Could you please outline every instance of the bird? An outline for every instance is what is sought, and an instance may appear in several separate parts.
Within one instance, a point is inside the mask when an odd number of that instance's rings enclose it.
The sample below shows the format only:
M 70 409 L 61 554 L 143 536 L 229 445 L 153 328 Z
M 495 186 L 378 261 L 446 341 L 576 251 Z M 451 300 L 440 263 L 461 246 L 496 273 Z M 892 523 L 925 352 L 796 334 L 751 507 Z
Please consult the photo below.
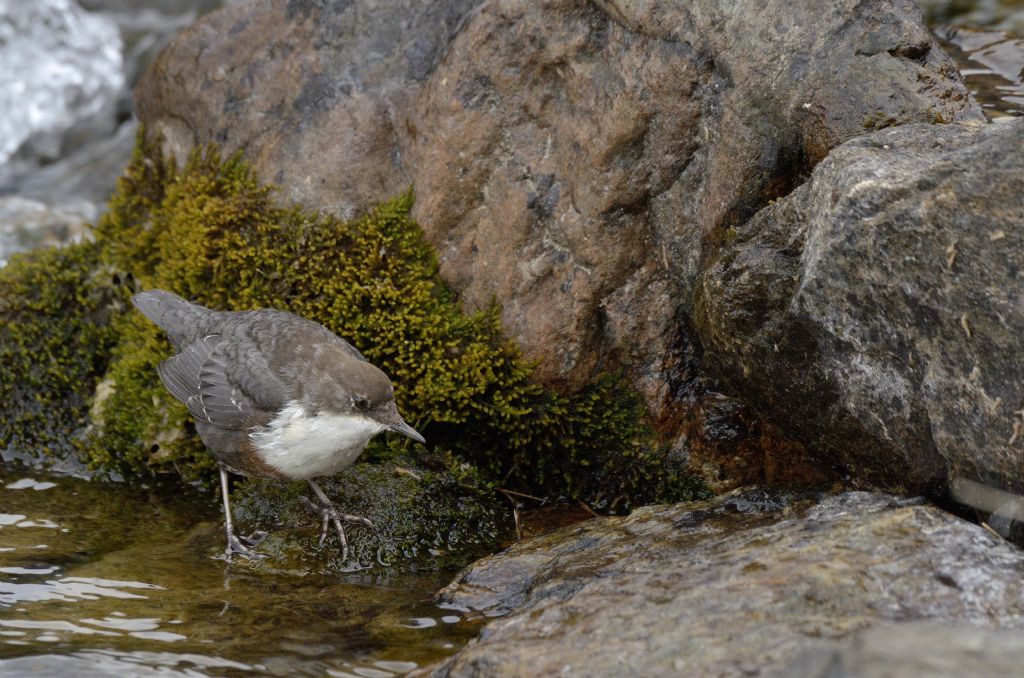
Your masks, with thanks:
M 164 331 L 178 353 L 158 364 L 157 373 L 165 388 L 188 408 L 201 439 L 218 464 L 225 519 L 227 561 L 236 555 L 253 560 L 266 557 L 253 549 L 267 536 L 262 530 L 241 538 L 235 532 L 228 488 L 228 474 L 308 483 L 318 503 L 302 498 L 322 516 L 320 545 L 327 539 L 329 523 L 334 525 L 346 561 L 349 548 L 342 521 L 373 527 L 368 519 L 339 512 L 314 479 L 334 474 L 353 464 L 374 436 L 390 430 L 424 445 L 425 439 L 401 417 L 396 405 L 393 384 L 386 374 L 366 359 L 359 350 L 321 324 L 282 310 L 215 311 L 164 290 L 152 289 L 133 295 L 132 304 L 147 318 Z

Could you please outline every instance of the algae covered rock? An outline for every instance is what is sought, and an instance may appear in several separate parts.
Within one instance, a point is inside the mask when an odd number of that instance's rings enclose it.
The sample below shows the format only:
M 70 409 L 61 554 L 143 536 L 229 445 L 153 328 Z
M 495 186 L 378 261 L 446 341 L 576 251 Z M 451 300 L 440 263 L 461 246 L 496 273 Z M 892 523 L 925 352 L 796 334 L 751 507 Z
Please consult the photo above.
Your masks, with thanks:
M 532 367 L 501 334 L 496 307 L 466 315 L 438 275 L 438 259 L 409 215 L 414 197 L 407 192 L 353 221 L 278 205 L 241 157 L 222 158 L 214 147 L 197 149 L 182 166 L 141 139 L 91 245 L 48 253 L 7 270 L 12 299 L 28 305 L 35 295 L 49 300 L 48 317 L 72 322 L 50 341 L 18 344 L 9 327 L 2 350 L 17 353 L 29 374 L 31 356 L 58 356 L 76 346 L 92 361 L 72 395 L 74 407 L 60 408 L 74 420 L 44 419 L 34 399 L 49 397 L 24 387 L 11 395 L 38 416 L 18 418 L 18 445 L 31 445 L 51 428 L 69 437 L 90 466 L 131 478 L 209 481 L 215 477 L 213 460 L 205 450 L 184 407 L 161 386 L 155 366 L 173 350 L 161 331 L 123 303 L 132 290 L 167 288 L 216 309 L 282 308 L 319 322 L 348 339 L 394 379 L 399 407 L 431 443 L 429 455 L 385 436 L 375 439 L 363 460 L 377 460 L 323 484 L 346 512 L 367 515 L 378 527 L 372 532 L 352 529 L 354 564 L 439 564 L 493 548 L 508 508 L 493 492 L 496 485 L 537 494 L 583 499 L 611 512 L 656 499 L 684 499 L 702 494 L 703 486 L 651 431 L 641 401 L 616 374 L 605 374 L 585 390 L 567 395 L 541 387 L 532 378 Z M 319 523 L 287 485 L 245 481 L 238 491 L 242 513 L 276 532 L 266 547 L 280 554 L 279 567 L 330 570 L 339 567 L 337 544 L 314 548 Z M 103 308 L 94 336 L 77 328 L 78 313 L 91 323 L 93 305 L 77 302 L 77 294 L 92 299 L 92 283 L 112 286 L 119 304 Z M 63 273 L 49 282 L 46 258 L 58 257 Z M 60 368 L 50 391 L 63 398 L 61 379 L 74 373 Z M 399 464 L 417 470 L 395 477 L 395 455 L 412 456 Z M 444 463 L 422 469 L 432 455 Z M 278 527 L 304 527 L 293 534 Z
M 541 387 L 532 378 L 532 367 L 502 335 L 495 306 L 466 315 L 438 275 L 438 259 L 410 214 L 414 198 L 408 192 L 351 221 L 277 205 L 246 162 L 237 156 L 223 160 L 215 148 L 197 149 L 180 170 L 153 145 L 141 141 L 107 213 L 96 228 L 98 245 L 113 265 L 131 272 L 140 288 L 166 288 L 215 309 L 280 308 L 317 321 L 348 340 L 393 379 L 400 408 L 437 451 L 450 452 L 490 477 L 551 495 L 568 495 L 614 511 L 645 500 L 690 498 L 701 487 L 652 435 L 640 400 L 615 375 L 606 375 L 581 392 L 566 396 Z M 129 474 L 170 472 L 192 478 L 209 473 L 213 466 L 182 407 L 166 393 L 155 376 L 155 365 L 171 353 L 159 330 L 131 313 L 118 321 L 119 338 L 107 376 L 111 394 L 95 409 L 99 420 L 84 447 L 91 462 Z
M 264 480 L 247 481 L 235 494 L 236 517 L 244 530 L 262 529 L 271 533 L 258 549 L 273 556 L 266 564 L 272 568 L 299 572 L 353 570 L 369 566 L 439 568 L 464 563 L 467 558 L 493 552 L 509 534 L 510 522 L 507 507 L 500 504 L 496 494 L 478 486 L 463 484 L 443 468 L 426 468 L 405 456 L 377 463 L 359 463 L 334 476 L 320 481 L 320 486 L 342 512 L 365 517 L 373 523 L 373 529 L 349 524 L 345 529 L 349 545 L 349 560 L 344 562 L 334 529 L 330 528 L 325 544 L 319 545 L 321 518 L 300 498 L 312 496 L 306 484 Z
M 113 270 L 101 264 L 99 246 L 89 243 L 14 256 L 0 273 L 0 451 L 12 448 L 28 453 L 58 457 L 68 454 L 88 423 L 89 406 L 97 384 L 108 367 L 110 352 L 118 338 L 111 319 L 124 310 L 127 296 L 124 282 Z

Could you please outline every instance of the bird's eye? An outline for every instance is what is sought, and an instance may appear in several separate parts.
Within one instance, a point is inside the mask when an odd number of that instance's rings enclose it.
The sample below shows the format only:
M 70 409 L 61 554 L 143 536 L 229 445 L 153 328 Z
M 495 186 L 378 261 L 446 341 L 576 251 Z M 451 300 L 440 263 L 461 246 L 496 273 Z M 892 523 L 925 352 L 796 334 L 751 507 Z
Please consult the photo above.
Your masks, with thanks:
M 358 395 L 353 398 L 353 404 L 356 409 L 362 411 L 367 411 L 370 407 L 370 402 L 368 398 L 362 395 Z

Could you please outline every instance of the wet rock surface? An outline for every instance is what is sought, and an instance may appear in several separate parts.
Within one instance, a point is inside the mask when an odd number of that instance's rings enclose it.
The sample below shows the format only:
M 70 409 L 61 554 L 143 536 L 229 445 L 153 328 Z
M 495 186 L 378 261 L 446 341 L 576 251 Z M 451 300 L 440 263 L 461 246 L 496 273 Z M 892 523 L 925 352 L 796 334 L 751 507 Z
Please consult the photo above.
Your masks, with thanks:
M 348 216 L 412 184 L 418 196 L 414 214 L 440 253 L 442 275 L 469 309 L 500 302 L 504 328 L 538 364 L 544 382 L 572 391 L 598 373 L 624 366 L 666 437 L 675 437 L 683 455 L 692 441 L 679 410 L 698 406 L 703 389 L 690 324 L 692 287 L 707 239 L 792 188 L 834 146 L 875 126 L 981 118 L 952 63 L 936 46 L 911 2 L 766 2 L 756 10 L 710 0 L 695 3 L 451 1 L 424 5 L 362 0 L 350 3 L 264 2 L 230 7 L 204 18 L 175 40 L 143 78 L 136 93 L 140 116 L 179 158 L 195 144 L 217 141 L 229 151 L 241 149 L 284 199 Z
M 841 645 L 822 643 L 823 647 L 810 650 L 791 667 L 779 674 L 793 678 L 947 678 L 957 678 L 961 676 L 1009 676 L 1017 674 L 1024 663 L 1024 639 L 1019 630 L 989 630 L 951 626 L 933 622 L 878 626 L 857 634 L 854 639 Z
M 917 490 L 943 488 L 948 476 L 959 476 L 1016 491 L 1024 490 L 1024 414 L 1020 355 L 1024 321 L 1019 302 L 1024 287 L 1021 239 L 1024 235 L 1024 159 L 1006 150 L 1024 146 L 1024 119 L 993 125 L 906 126 L 854 140 L 833 152 L 805 185 L 737 228 L 704 273 L 698 304 L 698 322 L 710 365 L 755 402 L 762 411 L 839 468 L 880 484 Z
M 819 498 L 747 490 L 699 504 L 644 507 L 626 518 L 597 519 L 522 543 L 473 565 L 440 595 L 444 601 L 501 617 L 488 623 L 479 638 L 429 675 L 437 676 L 512 675 L 735 675 L 785 673 L 807 650 L 885 622 L 929 619 L 976 628 L 1024 627 L 1024 553 L 984 529 L 920 501 L 876 493 L 851 492 Z

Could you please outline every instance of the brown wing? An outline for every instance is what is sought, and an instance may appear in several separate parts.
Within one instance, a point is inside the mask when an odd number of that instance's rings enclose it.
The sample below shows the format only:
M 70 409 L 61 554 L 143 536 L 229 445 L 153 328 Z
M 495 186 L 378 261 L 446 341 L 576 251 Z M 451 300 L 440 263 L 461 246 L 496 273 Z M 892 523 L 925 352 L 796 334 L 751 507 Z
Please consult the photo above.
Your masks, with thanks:
M 287 388 L 271 372 L 262 354 L 257 350 L 239 350 L 237 345 L 233 347 L 219 335 L 213 334 L 198 339 L 185 346 L 181 353 L 161 363 L 158 368 L 161 379 L 168 390 L 188 407 L 191 414 L 200 420 L 222 429 L 238 430 L 266 420 L 283 407 L 287 399 Z

